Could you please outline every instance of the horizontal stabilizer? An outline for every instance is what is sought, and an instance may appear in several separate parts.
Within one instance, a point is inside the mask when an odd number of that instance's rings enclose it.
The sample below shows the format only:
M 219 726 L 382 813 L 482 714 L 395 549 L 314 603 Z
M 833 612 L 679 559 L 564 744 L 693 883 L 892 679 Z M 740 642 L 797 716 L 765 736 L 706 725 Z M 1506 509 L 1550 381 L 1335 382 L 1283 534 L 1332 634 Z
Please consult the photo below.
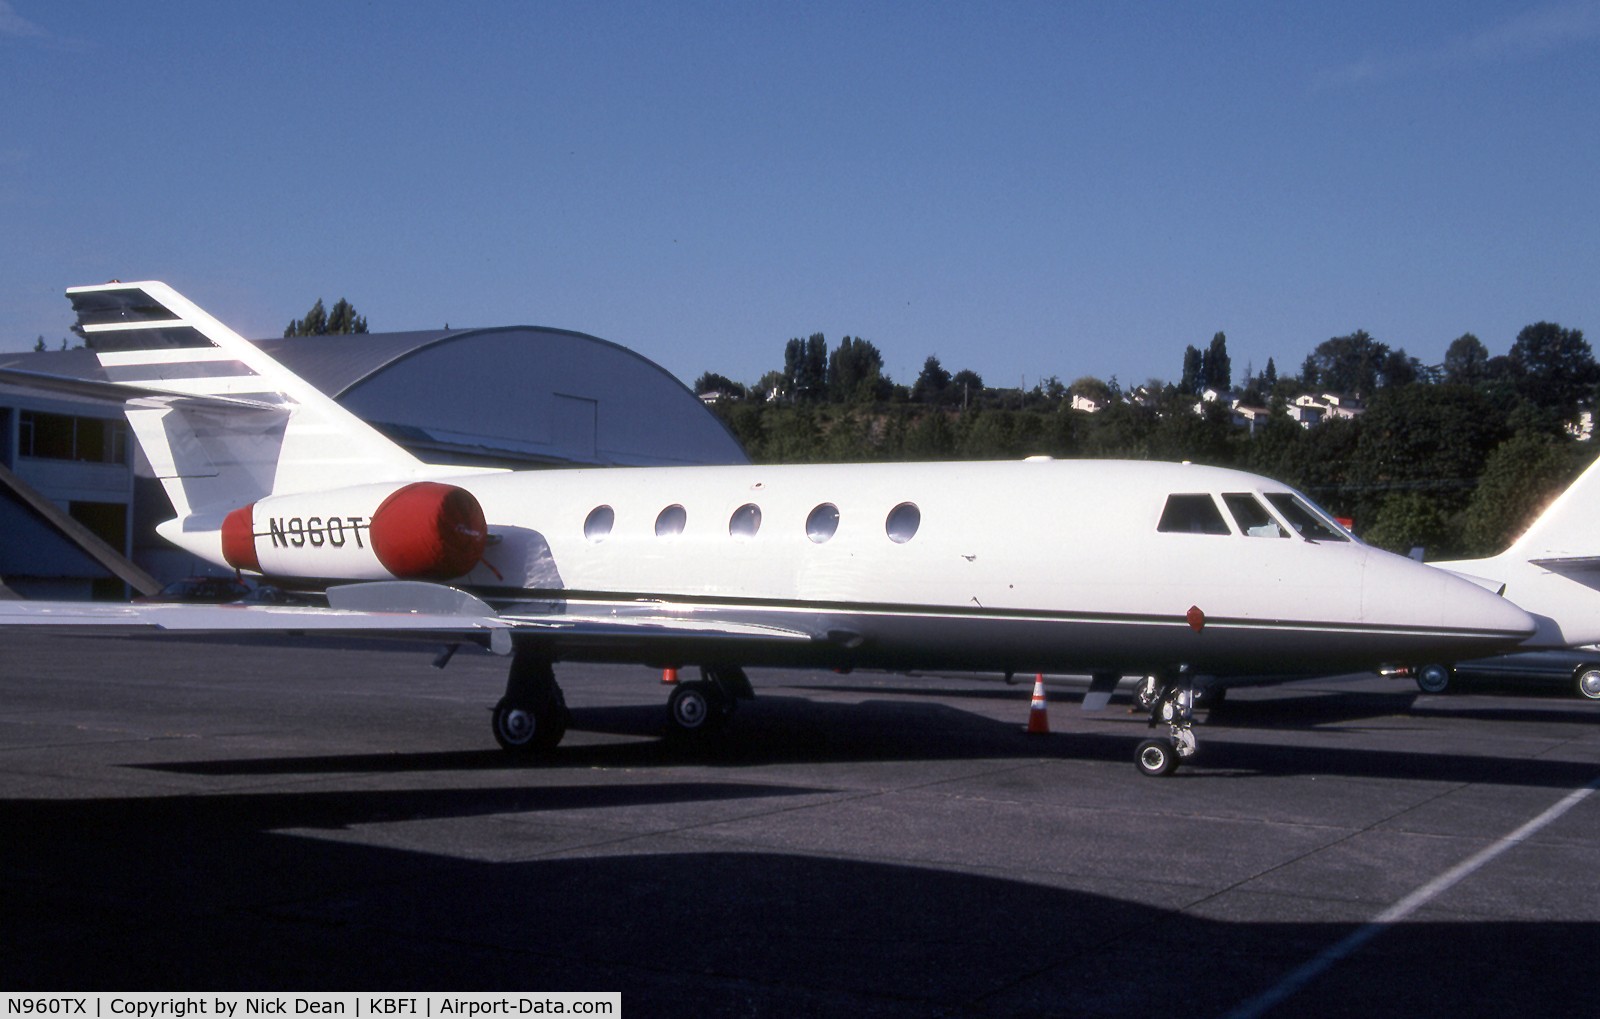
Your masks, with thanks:
M 0 381 L 36 389 L 83 397 L 123 402 L 140 398 L 171 399 L 180 398 L 189 406 L 208 406 L 218 409 L 238 408 L 245 409 L 282 409 L 281 405 L 236 397 L 198 396 L 147 384 L 116 383 L 31 372 L 14 369 L 0 368 Z
M 1572 557 L 1536 559 L 1528 560 L 1534 565 L 1557 573 L 1566 574 L 1588 573 L 1600 571 L 1600 556 L 1574 556 Z
M 430 469 L 346 409 L 162 282 L 146 281 L 71 288 L 65 292 L 78 316 L 77 328 L 96 355 L 113 389 L 93 389 L 92 396 L 114 393 L 147 398 L 129 406 L 128 421 L 181 518 L 195 516 L 209 520 L 269 495 L 293 494 L 359 483 L 413 479 Z

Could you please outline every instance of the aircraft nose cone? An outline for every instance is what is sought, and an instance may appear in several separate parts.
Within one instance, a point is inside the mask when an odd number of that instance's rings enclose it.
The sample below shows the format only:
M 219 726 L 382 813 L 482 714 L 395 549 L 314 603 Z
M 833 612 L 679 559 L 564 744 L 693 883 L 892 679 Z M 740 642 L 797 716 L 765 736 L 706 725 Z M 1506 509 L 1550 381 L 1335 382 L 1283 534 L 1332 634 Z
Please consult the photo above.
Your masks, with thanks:
M 1387 619 L 1406 622 L 1438 637 L 1430 652 L 1445 660 L 1478 657 L 1508 650 L 1537 631 L 1537 621 L 1521 608 L 1496 593 L 1447 572 L 1373 549 L 1364 570 L 1363 610 L 1369 620 Z

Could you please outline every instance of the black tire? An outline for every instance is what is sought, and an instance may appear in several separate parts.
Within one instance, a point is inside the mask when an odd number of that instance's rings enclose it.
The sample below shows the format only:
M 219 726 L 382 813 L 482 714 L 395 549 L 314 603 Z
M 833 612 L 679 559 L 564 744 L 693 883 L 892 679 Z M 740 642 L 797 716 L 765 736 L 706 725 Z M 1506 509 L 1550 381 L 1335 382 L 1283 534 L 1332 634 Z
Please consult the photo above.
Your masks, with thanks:
M 514 704 L 507 698 L 502 698 L 493 709 L 492 728 L 496 741 L 503 750 L 520 755 L 541 755 L 553 751 L 563 738 L 567 727 L 567 712 L 562 698 L 558 694 L 544 701 L 531 704 Z
M 1176 746 L 1170 738 L 1151 738 L 1141 742 L 1136 751 L 1136 764 L 1142 774 L 1153 777 L 1163 777 L 1171 775 L 1177 769 L 1179 758 Z
M 1580 671 L 1575 678 L 1575 690 L 1580 697 L 1591 700 L 1600 700 L 1600 669 L 1587 668 Z
M 1430 664 L 1418 670 L 1415 677 L 1416 684 L 1422 692 L 1433 694 L 1443 694 L 1450 690 L 1452 683 L 1452 674 L 1449 666 L 1438 664 Z
M 720 730 L 732 712 L 731 698 L 725 697 L 716 685 L 707 681 L 679 682 L 669 697 L 668 706 L 668 730 L 671 735 L 690 737 L 707 736 Z

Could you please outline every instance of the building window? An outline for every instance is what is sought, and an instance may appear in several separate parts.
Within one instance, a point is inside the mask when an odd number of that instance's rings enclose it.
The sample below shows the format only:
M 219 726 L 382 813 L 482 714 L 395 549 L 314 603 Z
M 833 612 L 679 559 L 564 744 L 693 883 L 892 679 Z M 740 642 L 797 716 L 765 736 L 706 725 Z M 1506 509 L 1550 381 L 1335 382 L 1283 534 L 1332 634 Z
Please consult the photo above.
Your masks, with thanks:
M 110 420 L 25 410 L 20 412 L 18 430 L 18 455 L 35 458 L 100 463 L 127 464 L 127 430 L 124 423 Z

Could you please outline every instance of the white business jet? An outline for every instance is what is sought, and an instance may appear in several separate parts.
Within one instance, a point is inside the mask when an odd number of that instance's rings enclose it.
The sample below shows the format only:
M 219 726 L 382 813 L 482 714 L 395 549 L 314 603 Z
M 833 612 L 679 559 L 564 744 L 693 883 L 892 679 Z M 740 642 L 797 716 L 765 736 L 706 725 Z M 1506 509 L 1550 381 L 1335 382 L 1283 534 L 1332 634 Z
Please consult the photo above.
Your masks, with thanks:
M 562 738 L 569 718 L 552 666 L 568 659 L 701 668 L 701 679 L 677 684 L 669 699 L 669 728 L 685 734 L 720 728 L 739 699 L 753 696 L 744 666 L 1087 672 L 1095 676 L 1087 703 L 1103 705 L 1120 675 L 1154 676 L 1150 724 L 1161 734 L 1140 743 L 1135 760 L 1147 774 L 1168 774 L 1197 748 L 1191 726 L 1192 675 L 1322 673 L 1487 656 L 1545 635 L 1564 644 L 1600 640 L 1600 613 L 1545 626 L 1561 609 L 1541 603 L 1537 620 L 1492 587 L 1364 545 L 1302 495 L 1272 480 L 1231 470 L 1158 462 L 1069 461 L 497 471 L 423 464 L 166 285 L 147 282 L 73 288 L 66 292 L 138 439 L 178 513 L 159 533 L 196 557 L 281 584 L 326 588 L 330 608 L 0 603 L 0 623 L 216 631 L 260 630 L 389 633 L 477 642 L 513 658 L 506 690 L 493 715 L 493 735 L 508 752 L 549 753 Z

